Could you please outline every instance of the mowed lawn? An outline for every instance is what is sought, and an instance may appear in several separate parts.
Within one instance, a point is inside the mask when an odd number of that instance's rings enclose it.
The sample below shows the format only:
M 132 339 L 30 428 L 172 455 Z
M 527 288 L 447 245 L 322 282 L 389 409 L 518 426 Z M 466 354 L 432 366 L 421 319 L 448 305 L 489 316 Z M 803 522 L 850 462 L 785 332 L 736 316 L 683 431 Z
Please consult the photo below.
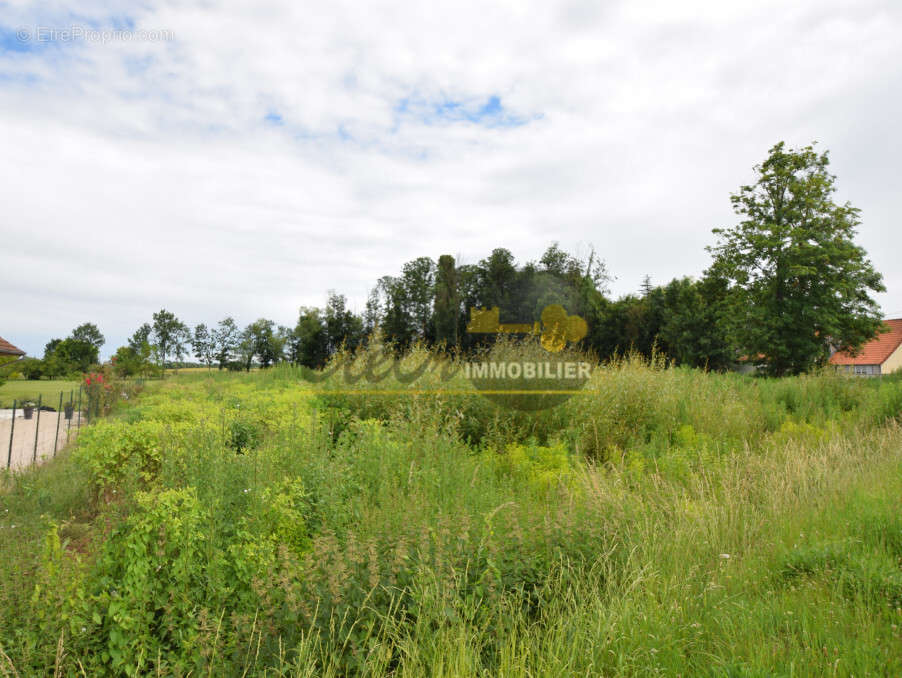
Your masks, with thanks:
M 67 380 L 11 380 L 0 386 L 0 408 L 12 408 L 14 399 L 19 402 L 28 399 L 37 402 L 40 395 L 43 404 L 55 408 L 59 405 L 60 393 L 64 392 L 63 401 L 68 401 L 71 391 L 76 401 L 77 401 L 80 382 Z

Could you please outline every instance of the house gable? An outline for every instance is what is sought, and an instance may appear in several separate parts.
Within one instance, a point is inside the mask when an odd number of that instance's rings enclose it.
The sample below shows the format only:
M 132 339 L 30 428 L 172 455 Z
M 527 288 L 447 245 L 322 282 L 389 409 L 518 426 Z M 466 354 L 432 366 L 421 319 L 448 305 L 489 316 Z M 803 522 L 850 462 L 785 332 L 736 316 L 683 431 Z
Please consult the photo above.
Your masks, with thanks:
M 885 375 L 890 374 L 898 370 L 902 370 L 902 343 L 896 349 L 884 363 L 881 367 L 881 373 Z
M 875 373 L 886 374 L 893 370 L 887 370 L 885 363 L 896 357 L 902 344 L 902 319 L 894 319 L 885 321 L 886 331 L 881 333 L 874 339 L 863 346 L 858 354 L 854 356 L 844 352 L 838 352 L 831 356 L 829 363 L 836 366 L 845 366 L 847 371 L 855 371 L 854 367 L 867 366 L 878 366 L 882 368 Z
M 1 337 L 0 338 L 0 356 L 18 356 L 20 357 L 25 355 L 25 352 L 10 343 Z

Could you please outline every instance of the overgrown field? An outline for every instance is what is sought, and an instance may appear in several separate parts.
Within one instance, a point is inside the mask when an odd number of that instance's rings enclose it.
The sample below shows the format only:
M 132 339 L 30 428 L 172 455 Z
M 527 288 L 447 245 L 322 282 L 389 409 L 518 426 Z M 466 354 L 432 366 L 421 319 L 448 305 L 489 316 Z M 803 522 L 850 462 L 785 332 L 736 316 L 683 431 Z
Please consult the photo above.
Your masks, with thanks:
M 412 384 L 402 375 L 352 386 L 369 392 L 350 396 L 341 371 L 313 385 L 289 367 L 243 374 L 192 372 L 152 385 L 118 417 L 88 427 L 71 453 L 44 467 L 5 480 L 0 509 L 0 675 L 380 675 L 413 676 L 712 675 L 902 675 L 902 381 L 845 379 L 828 374 L 771 381 L 679 369 L 627 359 L 597 369 L 584 391 L 553 409 L 531 413 L 503 408 L 472 392 L 460 375 L 442 383 L 437 363 Z M 404 360 L 410 371 L 425 357 L 420 350 Z M 517 356 L 532 350 L 508 345 L 497 349 Z

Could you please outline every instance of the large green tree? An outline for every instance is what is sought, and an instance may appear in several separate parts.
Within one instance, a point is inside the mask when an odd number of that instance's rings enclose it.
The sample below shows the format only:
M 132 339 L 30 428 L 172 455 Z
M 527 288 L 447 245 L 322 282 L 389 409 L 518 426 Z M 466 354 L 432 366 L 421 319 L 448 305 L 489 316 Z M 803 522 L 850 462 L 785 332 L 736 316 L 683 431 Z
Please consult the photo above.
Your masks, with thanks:
M 294 363 L 313 368 L 320 368 L 325 365 L 329 357 L 329 344 L 328 333 L 323 315 L 319 309 L 310 307 L 301 307 L 298 322 L 294 330 L 289 349 L 290 359 Z
M 140 327 L 139 327 L 128 341 L 128 346 L 138 351 L 141 351 L 145 345 L 150 346 L 150 342 L 153 329 L 149 323 L 145 323 Z
M 324 315 L 328 340 L 329 352 L 333 353 L 343 347 L 352 351 L 358 347 L 363 339 L 363 320 L 347 307 L 347 298 L 330 290 Z
M 379 323 L 386 338 L 397 346 L 403 348 L 420 339 L 431 342 L 434 338 L 433 308 L 435 292 L 435 264 L 429 257 L 420 257 L 404 264 L 401 277 L 384 276 L 378 281 L 375 304 L 383 312 Z
M 213 336 L 206 324 L 202 323 L 195 326 L 191 342 L 195 356 L 210 368 L 214 360 L 214 354 L 215 348 L 213 340 Z
M 250 339 L 253 355 L 257 357 L 261 367 L 266 368 L 282 359 L 283 349 L 283 341 L 277 330 L 275 322 L 265 318 L 261 318 L 248 326 L 245 332 Z
M 105 338 L 96 325 L 90 322 L 86 322 L 76 328 L 72 331 L 71 338 L 80 341 L 87 342 L 99 350 L 105 342 Z
M 167 355 L 174 355 L 180 358 L 185 354 L 185 347 L 190 341 L 190 332 L 185 324 L 178 319 L 174 314 L 162 308 L 159 312 L 153 314 L 152 334 L 155 348 L 159 357 L 161 367 L 165 368 Z
M 755 167 L 756 182 L 742 187 L 731 198 L 735 213 L 743 219 L 733 228 L 713 230 L 720 238 L 716 246 L 708 248 L 715 258 L 710 272 L 729 281 L 733 301 L 729 317 L 732 332 L 743 354 L 763 364 L 768 374 L 777 376 L 803 372 L 828 361 L 831 347 L 854 351 L 878 333 L 882 322 L 878 307 L 869 292 L 884 291 L 881 275 L 875 271 L 862 248 L 854 242 L 860 211 L 849 204 L 834 203 L 835 177 L 828 172 L 828 152 L 818 153 L 812 144 L 794 151 L 781 142 L 771 148 L 766 161 Z
M 46 344 L 41 369 L 44 376 L 55 377 L 80 372 L 84 372 L 99 361 L 99 348 L 104 344 L 104 337 L 93 323 L 86 323 L 74 329 L 70 336 L 65 339 L 53 339 Z
M 660 323 L 656 337 L 659 348 L 678 364 L 715 370 L 727 369 L 734 361 L 735 356 L 724 326 L 723 318 L 725 310 L 726 286 L 725 281 L 709 277 L 696 281 L 687 278 L 675 279 L 657 292 L 653 291 L 646 297 L 660 304 Z
M 241 332 L 236 322 L 229 316 L 218 322 L 218 326 L 211 331 L 211 340 L 214 356 L 218 364 L 220 370 L 227 367 L 237 349 L 240 339 Z
M 128 345 L 119 347 L 113 357 L 114 367 L 117 374 L 123 377 L 152 374 L 155 369 L 151 361 L 151 347 L 146 341 L 132 346 L 131 341 Z

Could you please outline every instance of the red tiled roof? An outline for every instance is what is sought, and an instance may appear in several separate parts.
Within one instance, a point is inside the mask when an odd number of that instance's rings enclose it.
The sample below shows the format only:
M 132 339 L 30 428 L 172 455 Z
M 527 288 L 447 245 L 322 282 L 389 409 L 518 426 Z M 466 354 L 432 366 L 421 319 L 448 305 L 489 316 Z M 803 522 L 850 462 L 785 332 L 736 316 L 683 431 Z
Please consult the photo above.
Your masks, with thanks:
M 902 319 L 884 321 L 890 331 L 881 334 L 876 338 L 863 346 L 859 354 L 853 357 L 844 352 L 837 352 L 830 359 L 830 363 L 836 365 L 882 365 L 895 351 L 902 343 Z
M 21 356 L 25 355 L 25 352 L 19 349 L 7 341 L 0 337 L 0 354 L 7 355 L 16 355 Z

